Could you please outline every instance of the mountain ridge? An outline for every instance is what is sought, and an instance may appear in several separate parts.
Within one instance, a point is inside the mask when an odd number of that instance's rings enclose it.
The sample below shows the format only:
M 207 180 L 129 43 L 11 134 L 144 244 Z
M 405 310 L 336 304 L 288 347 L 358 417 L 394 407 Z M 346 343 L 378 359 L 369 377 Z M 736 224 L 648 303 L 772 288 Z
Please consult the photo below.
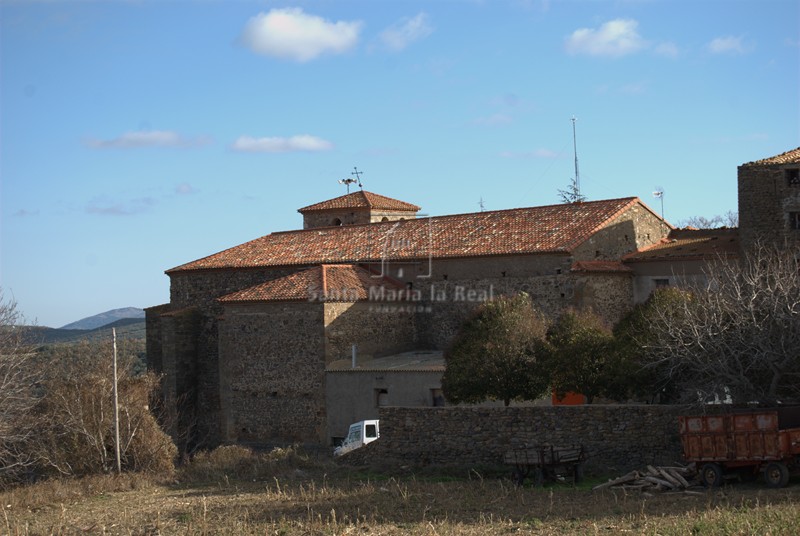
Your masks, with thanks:
M 119 320 L 135 318 L 136 319 L 143 319 L 145 315 L 143 309 L 132 307 L 126 307 L 107 311 L 72 322 L 55 329 L 68 330 L 93 330 L 113 323 Z

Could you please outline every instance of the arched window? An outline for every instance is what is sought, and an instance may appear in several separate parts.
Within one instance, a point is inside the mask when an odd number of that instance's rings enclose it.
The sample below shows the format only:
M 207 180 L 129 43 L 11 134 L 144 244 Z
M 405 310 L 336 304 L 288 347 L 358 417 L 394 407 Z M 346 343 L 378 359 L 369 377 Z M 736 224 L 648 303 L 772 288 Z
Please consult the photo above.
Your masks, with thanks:
M 381 222 L 385 222 L 389 221 L 389 218 L 384 216 L 381 220 Z
M 341 226 L 342 224 L 342 220 L 338 218 L 334 218 L 332 222 L 332 225 L 335 226 Z

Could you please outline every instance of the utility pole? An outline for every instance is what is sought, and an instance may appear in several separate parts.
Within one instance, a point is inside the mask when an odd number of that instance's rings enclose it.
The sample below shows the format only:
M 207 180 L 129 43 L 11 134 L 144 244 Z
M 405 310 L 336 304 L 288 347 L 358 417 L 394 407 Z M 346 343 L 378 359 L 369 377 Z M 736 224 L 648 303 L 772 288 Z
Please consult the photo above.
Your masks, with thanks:
M 119 427 L 119 415 L 118 392 L 117 363 L 117 354 L 116 333 L 115 328 L 112 328 L 113 348 L 113 395 L 114 417 L 115 443 L 115 450 L 117 473 L 121 474 L 120 434 Z

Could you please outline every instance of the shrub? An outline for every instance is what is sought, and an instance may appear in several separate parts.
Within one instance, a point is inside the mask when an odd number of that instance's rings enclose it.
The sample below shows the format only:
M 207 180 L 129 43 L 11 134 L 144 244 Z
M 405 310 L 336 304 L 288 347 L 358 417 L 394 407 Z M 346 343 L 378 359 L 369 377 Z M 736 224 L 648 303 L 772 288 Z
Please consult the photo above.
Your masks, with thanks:
M 100 343 L 85 342 L 59 348 L 49 356 L 45 377 L 42 382 L 43 394 L 32 415 L 41 423 L 32 448 L 40 462 L 41 469 L 45 474 L 82 475 L 112 472 L 115 468 L 113 393 L 113 367 L 107 346 Z M 118 387 L 121 461 L 123 470 L 169 474 L 174 470 L 174 459 L 178 452 L 170 438 L 160 429 L 148 406 L 150 395 L 158 386 L 158 378 L 152 374 L 134 375 L 135 357 L 122 354 L 118 368 Z

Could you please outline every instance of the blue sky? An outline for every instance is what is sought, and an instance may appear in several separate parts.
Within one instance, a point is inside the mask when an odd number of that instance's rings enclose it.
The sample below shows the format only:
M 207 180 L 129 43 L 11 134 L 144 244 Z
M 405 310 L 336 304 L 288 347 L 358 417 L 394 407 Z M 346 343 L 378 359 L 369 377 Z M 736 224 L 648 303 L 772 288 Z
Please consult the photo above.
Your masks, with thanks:
M 663 187 L 665 217 L 674 224 L 693 216 L 711 217 L 737 208 L 736 166 L 800 146 L 800 4 L 797 0 L 707 1 L 398 1 L 140 1 L 122 2 L 1 2 L 0 155 L 1 200 L 0 284 L 31 321 L 54 327 L 113 308 L 167 303 L 169 282 L 164 270 L 271 232 L 302 227 L 298 208 L 346 193 L 339 181 L 362 169 L 364 189 L 420 205 L 425 213 L 436 215 L 486 210 L 553 204 L 574 174 L 572 116 L 576 118 L 581 187 L 588 199 L 638 196 L 659 211 L 651 192 Z

